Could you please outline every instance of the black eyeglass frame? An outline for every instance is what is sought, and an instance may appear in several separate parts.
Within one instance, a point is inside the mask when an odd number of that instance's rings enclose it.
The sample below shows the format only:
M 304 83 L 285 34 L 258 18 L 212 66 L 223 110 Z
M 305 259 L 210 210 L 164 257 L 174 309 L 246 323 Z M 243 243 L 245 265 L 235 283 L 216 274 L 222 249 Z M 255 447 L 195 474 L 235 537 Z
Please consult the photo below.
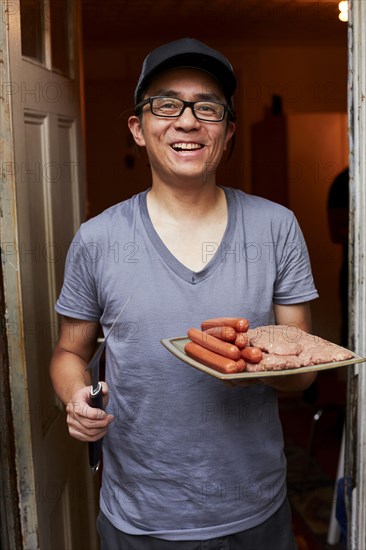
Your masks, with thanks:
M 222 122 L 225 118 L 227 112 L 228 114 L 228 119 L 233 122 L 236 118 L 234 110 L 227 104 L 215 101 L 207 101 L 208 103 L 212 103 L 220 105 L 224 108 L 222 118 L 215 120 L 198 117 L 194 110 L 194 105 L 198 103 L 205 103 L 205 100 L 190 101 L 186 101 L 182 99 L 166 96 L 152 96 L 138 103 L 135 107 L 135 113 L 139 114 L 145 105 L 150 104 L 150 109 L 152 114 L 159 117 L 166 118 L 179 118 L 188 106 L 191 110 L 193 115 L 197 120 L 207 122 Z M 160 98 L 173 99 L 178 100 L 182 102 L 182 108 L 179 114 L 173 115 L 156 114 L 153 110 L 153 100 Z

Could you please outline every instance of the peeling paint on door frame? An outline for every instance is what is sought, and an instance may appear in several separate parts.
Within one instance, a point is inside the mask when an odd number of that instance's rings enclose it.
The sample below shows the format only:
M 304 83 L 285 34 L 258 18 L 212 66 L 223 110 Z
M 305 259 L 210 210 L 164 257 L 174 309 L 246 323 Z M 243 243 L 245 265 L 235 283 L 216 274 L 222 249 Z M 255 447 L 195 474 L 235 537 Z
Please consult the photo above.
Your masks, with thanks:
M 5 308 L 5 325 L 9 370 L 10 395 L 12 416 L 8 421 L 12 421 L 14 437 L 17 485 L 17 495 L 12 495 L 18 500 L 21 525 L 22 548 L 35 550 L 39 548 L 37 528 L 37 509 L 32 450 L 27 378 L 23 332 L 23 318 L 21 294 L 18 246 L 16 197 L 14 171 L 6 168 L 14 166 L 14 151 L 12 125 L 12 113 L 10 96 L 0 98 L 0 138 L 2 153 L 0 188 L 0 239 L 3 249 L 4 243 L 12 247 L 11 262 L 8 256 L 2 252 L 2 262 Z M 9 54 L 9 2 L 4 0 L 1 4 L 0 37 L 0 46 L 2 54 L 0 73 L 2 82 L 11 82 Z M 13 10 L 15 2 L 11 2 Z
M 352 0 L 348 3 L 350 8 L 349 37 L 348 115 L 349 129 L 350 200 L 350 258 L 349 273 L 350 277 L 349 304 L 350 346 L 361 356 L 366 356 L 366 100 L 366 0 Z M 348 519 L 347 548 L 358 550 L 366 547 L 366 376 L 365 365 L 352 368 L 349 377 L 349 392 L 346 433 L 346 475 L 347 485 L 351 490 L 350 498 L 347 498 L 347 515 Z

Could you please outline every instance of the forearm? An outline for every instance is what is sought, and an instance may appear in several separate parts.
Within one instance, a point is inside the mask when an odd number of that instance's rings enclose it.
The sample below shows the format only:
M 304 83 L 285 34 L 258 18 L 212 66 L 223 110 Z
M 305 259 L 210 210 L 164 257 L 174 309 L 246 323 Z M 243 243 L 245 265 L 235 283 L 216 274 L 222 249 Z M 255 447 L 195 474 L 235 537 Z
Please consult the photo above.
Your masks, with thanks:
M 86 370 L 88 362 L 92 356 L 96 346 L 99 329 L 99 323 L 63 317 L 61 323 L 59 340 L 54 350 L 50 365 L 50 375 L 53 386 L 56 393 L 65 404 L 69 403 L 75 393 L 91 383 L 90 373 Z
M 308 303 L 285 306 L 275 305 L 274 308 L 276 323 L 281 324 L 294 326 L 306 332 L 310 332 L 311 328 L 311 318 L 310 307 Z M 316 373 L 312 372 L 284 376 L 269 377 L 262 379 L 262 382 L 280 391 L 302 391 L 309 387 L 316 378 Z
M 56 348 L 53 355 L 50 366 L 50 376 L 55 392 L 65 405 L 69 403 L 75 393 L 80 389 L 90 384 L 91 382 L 89 371 L 86 372 L 87 362 L 79 356 L 66 350 Z

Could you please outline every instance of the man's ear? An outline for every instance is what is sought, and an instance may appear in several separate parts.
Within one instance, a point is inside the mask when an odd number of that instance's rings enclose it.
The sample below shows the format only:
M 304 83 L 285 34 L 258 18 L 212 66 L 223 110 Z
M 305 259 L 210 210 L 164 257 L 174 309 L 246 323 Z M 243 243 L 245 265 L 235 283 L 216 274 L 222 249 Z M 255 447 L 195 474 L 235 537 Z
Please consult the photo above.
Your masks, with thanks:
M 143 131 L 141 122 L 139 117 L 135 115 L 132 116 L 128 118 L 128 126 L 133 136 L 135 141 L 138 146 L 143 147 L 145 146 L 145 143 Z
M 230 140 L 233 136 L 235 132 L 236 128 L 235 122 L 231 121 L 228 124 L 226 133 L 225 140 L 224 150 L 226 150 L 229 142 Z

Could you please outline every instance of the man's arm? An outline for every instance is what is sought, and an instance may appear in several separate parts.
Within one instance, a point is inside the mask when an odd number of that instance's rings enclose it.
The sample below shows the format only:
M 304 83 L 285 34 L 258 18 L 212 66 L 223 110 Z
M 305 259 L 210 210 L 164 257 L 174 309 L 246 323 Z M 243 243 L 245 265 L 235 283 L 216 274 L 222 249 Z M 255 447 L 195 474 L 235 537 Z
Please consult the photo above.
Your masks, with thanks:
M 307 332 L 311 332 L 311 315 L 309 303 L 300 303 L 302 304 L 286 305 L 274 304 L 274 311 L 276 324 L 290 325 Z M 299 391 L 304 390 L 312 384 L 316 377 L 316 372 L 308 372 L 291 375 L 278 377 L 271 377 L 261 378 L 262 382 L 269 385 L 274 388 L 281 391 Z
M 84 321 L 63 317 L 61 326 L 60 337 L 53 354 L 50 366 L 50 376 L 56 393 L 66 406 L 68 427 L 70 435 L 82 441 L 96 441 L 106 434 L 108 426 L 113 419 L 113 415 L 108 415 L 103 411 L 89 406 L 89 401 L 91 378 L 89 372 L 85 370 L 93 354 L 96 345 L 99 329 L 99 322 Z M 105 405 L 108 398 L 108 386 L 103 382 L 103 390 Z
M 311 332 L 311 317 L 310 304 L 308 302 L 304 303 L 290 305 L 284 305 L 274 304 L 274 312 L 276 324 L 291 325 L 300 329 L 306 332 Z

